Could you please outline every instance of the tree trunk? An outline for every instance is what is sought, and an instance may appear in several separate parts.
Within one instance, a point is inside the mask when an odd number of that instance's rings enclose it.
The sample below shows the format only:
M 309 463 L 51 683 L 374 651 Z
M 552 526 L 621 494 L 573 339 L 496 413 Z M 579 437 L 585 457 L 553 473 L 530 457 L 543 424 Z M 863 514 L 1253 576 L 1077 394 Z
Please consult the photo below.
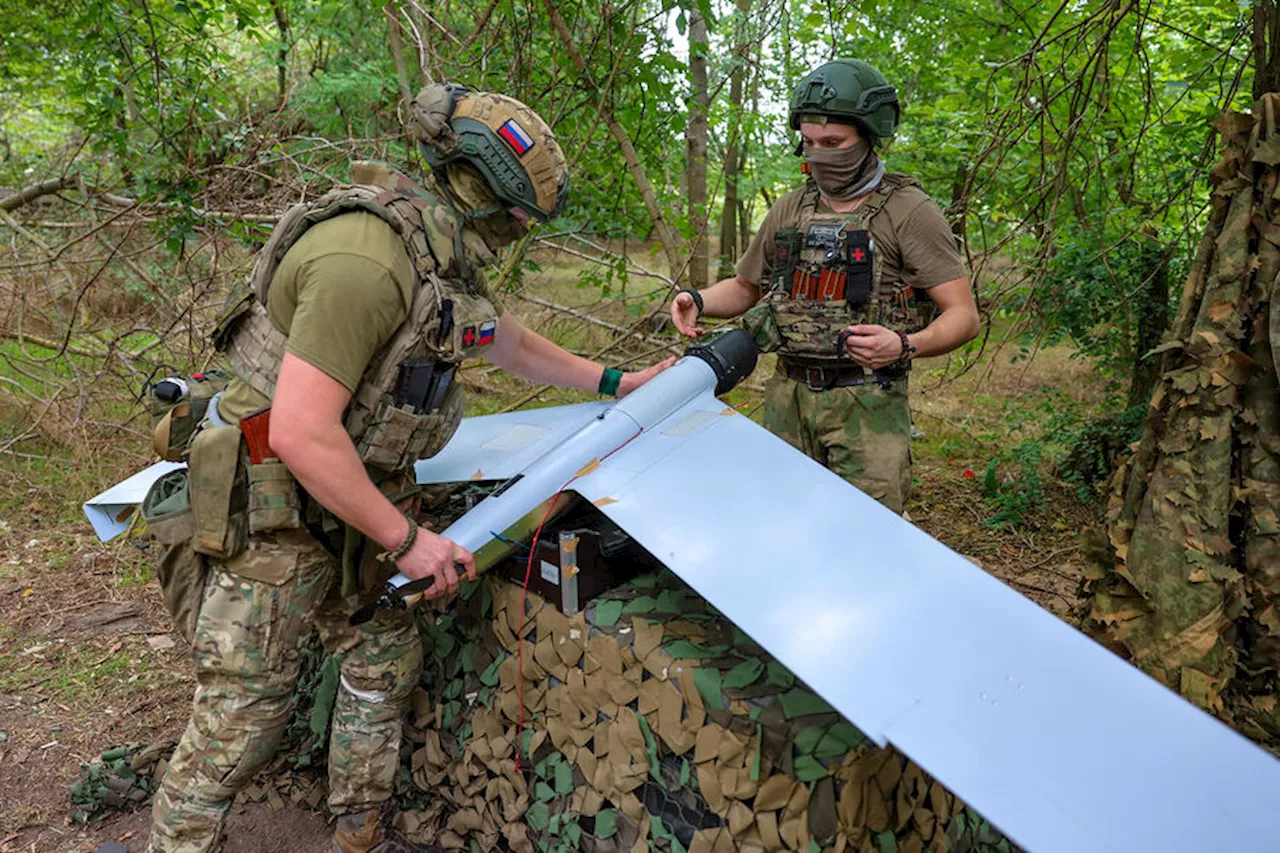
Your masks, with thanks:
M 689 256 L 689 285 L 697 290 L 708 286 L 709 251 L 707 237 L 707 163 L 709 98 L 707 69 L 708 33 L 706 20 L 695 6 L 689 12 L 689 70 L 691 94 L 686 132 L 687 210 L 692 232 Z
M 717 279 L 724 279 L 734 275 L 734 264 L 741 251 L 738 242 L 741 213 L 741 201 L 738 196 L 738 177 L 740 165 L 739 141 L 736 137 L 737 128 L 732 128 L 730 140 L 726 149 L 723 165 L 724 197 L 719 233 L 718 268 Z
M 1280 141 L 1280 93 L 1259 98 L 1251 115 L 1227 113 L 1217 123 L 1226 144 L 1225 158 L 1210 172 L 1213 188 L 1210 220 L 1185 287 L 1137 453 L 1116 473 L 1108 523 L 1112 561 L 1090 575 L 1091 629 L 1108 645 L 1193 702 L 1213 712 L 1274 751 L 1280 751 L 1280 715 L 1276 695 L 1280 656 L 1280 385 L 1273 347 L 1280 342 L 1274 288 L 1280 268 L 1280 247 L 1263 237 L 1280 228 L 1280 168 L 1271 152 Z
M 724 279 L 734 275 L 734 263 L 745 246 L 739 244 L 739 236 L 745 229 L 743 205 L 739 195 L 738 179 L 745 160 L 741 136 L 741 121 L 744 108 L 743 97 L 747 65 L 745 58 L 747 47 L 747 32 L 744 19 L 738 22 L 738 37 L 734 52 L 736 64 L 730 75 L 729 112 L 728 136 L 722 166 L 724 197 L 719 233 L 718 269 L 717 278 Z M 738 12 L 745 18 L 750 6 L 750 0 L 737 0 Z
M 277 75 L 278 105 L 283 106 L 285 102 L 287 86 L 288 59 L 292 41 L 290 25 L 283 6 L 284 0 L 271 0 L 271 6 L 278 32 L 279 43 L 277 55 Z

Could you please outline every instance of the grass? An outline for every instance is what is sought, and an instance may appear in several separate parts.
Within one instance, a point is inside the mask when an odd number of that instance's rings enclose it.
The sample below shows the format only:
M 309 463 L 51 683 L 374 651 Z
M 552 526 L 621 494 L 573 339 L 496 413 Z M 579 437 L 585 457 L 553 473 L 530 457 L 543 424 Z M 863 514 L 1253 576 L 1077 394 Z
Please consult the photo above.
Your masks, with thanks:
M 132 653 L 117 643 L 104 652 L 101 646 L 87 643 L 65 643 L 61 641 L 26 641 L 11 645 L 11 651 L 0 654 L 0 693 L 13 694 L 35 693 L 46 698 L 55 697 L 64 703 L 78 703 L 104 693 L 109 689 L 131 693 L 148 687 L 145 671 Z M 132 679 L 139 672 L 145 673 L 143 678 Z

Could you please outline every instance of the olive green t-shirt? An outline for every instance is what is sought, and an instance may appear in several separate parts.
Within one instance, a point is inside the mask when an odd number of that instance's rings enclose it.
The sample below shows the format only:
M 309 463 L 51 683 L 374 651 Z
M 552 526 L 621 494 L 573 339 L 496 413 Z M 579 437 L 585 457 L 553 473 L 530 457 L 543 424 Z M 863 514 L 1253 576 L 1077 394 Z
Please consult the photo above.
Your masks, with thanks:
M 413 296 L 414 274 L 403 241 L 387 223 L 371 213 L 357 211 L 343 214 L 310 227 L 284 255 L 273 277 L 268 296 L 268 311 L 274 325 L 287 336 L 286 350 L 354 391 L 373 355 L 386 344 L 408 315 Z M 269 405 L 267 400 L 238 379 L 232 382 L 219 406 L 219 415 L 230 421 Z
M 918 187 L 905 185 L 890 195 L 883 208 L 871 221 L 869 228 L 877 250 L 882 254 L 884 284 L 889 285 L 901 283 L 921 290 L 968 276 L 954 236 L 936 203 Z M 775 234 L 779 228 L 797 226 L 804 188 L 787 193 L 775 203 L 736 266 L 737 276 L 758 285 L 766 280 L 772 269 Z M 829 213 L 830 207 L 820 198 L 818 212 Z

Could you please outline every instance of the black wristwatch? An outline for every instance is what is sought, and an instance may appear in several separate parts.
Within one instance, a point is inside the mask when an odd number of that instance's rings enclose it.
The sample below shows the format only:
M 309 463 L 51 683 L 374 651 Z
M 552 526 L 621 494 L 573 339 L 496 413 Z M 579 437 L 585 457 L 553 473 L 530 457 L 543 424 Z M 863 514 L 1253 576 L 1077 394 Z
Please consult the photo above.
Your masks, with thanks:
M 704 307 L 704 303 L 702 295 L 698 290 L 690 288 L 684 288 L 677 292 L 677 296 L 682 293 L 689 293 L 694 302 L 699 318 L 703 313 Z

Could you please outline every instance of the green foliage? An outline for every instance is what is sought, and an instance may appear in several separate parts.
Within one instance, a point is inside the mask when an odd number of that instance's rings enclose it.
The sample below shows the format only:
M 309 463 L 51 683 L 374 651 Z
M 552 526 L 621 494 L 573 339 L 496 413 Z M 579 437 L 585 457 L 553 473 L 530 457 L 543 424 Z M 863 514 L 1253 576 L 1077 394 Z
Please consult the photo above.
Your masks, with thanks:
M 1080 425 L 1066 434 L 1066 453 L 1055 471 L 1066 482 L 1074 484 L 1077 500 L 1084 503 L 1096 500 L 1096 487 L 1108 478 L 1114 470 L 1117 458 L 1141 438 L 1148 407 L 1143 403 Z
M 990 460 L 983 474 L 983 494 L 994 513 L 983 521 L 984 525 L 996 528 L 1010 528 L 1034 523 L 1034 517 L 1046 507 L 1047 498 L 1041 472 L 1045 449 L 1044 443 L 1036 438 L 1024 441 L 1007 453 Z
M 1097 357 L 1102 368 L 1128 378 L 1138 356 L 1138 333 L 1142 323 L 1153 323 L 1163 328 L 1172 314 L 1173 304 L 1166 285 L 1162 300 L 1149 297 L 1160 276 L 1178 281 L 1187 263 L 1184 254 L 1169 258 L 1170 250 L 1151 238 L 1140 237 L 1120 238 L 1108 245 L 1103 229 L 1094 230 L 1082 225 L 1072 228 L 1048 266 L 1047 275 L 1037 290 L 1016 300 L 1014 305 L 1025 302 L 1034 310 L 1040 325 L 1048 331 L 1044 342 L 1053 343 L 1068 337 L 1076 344 L 1079 355 Z

